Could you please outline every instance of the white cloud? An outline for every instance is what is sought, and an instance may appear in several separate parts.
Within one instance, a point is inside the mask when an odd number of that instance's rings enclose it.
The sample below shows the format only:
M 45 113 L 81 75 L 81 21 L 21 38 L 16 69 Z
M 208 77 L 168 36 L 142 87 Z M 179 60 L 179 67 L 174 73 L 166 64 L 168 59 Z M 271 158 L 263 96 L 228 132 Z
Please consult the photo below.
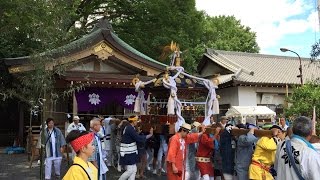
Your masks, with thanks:
M 280 42 L 282 37 L 288 34 L 295 34 L 302 33 L 310 29 L 317 30 L 318 32 L 317 14 L 314 10 L 314 5 L 311 0 L 297 0 L 293 1 L 283 0 L 196 0 L 196 6 L 198 10 L 204 10 L 209 16 L 226 15 L 234 15 L 237 19 L 241 20 L 241 24 L 248 26 L 255 32 L 257 33 L 257 41 L 262 53 L 268 48 L 275 46 Z

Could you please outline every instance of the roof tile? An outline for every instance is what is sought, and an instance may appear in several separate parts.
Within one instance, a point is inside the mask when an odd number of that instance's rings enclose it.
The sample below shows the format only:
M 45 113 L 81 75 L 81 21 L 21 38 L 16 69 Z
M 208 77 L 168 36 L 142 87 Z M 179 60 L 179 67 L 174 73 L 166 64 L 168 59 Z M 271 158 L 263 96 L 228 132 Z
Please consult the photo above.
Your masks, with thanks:
M 210 50 L 215 52 L 218 56 L 226 58 L 227 60 L 231 62 L 239 65 L 239 68 L 243 68 L 248 69 L 254 72 L 254 75 L 252 76 L 246 73 L 242 73 L 238 76 L 237 80 L 239 81 L 251 83 L 282 84 L 300 84 L 300 78 L 296 78 L 299 73 L 299 61 L 298 57 L 279 56 L 273 55 L 268 55 L 251 53 L 237 52 L 226 51 L 216 50 Z M 311 63 L 310 58 L 301 58 L 302 62 L 302 71 L 304 82 L 317 78 L 320 78 L 320 71 L 319 64 L 315 63 Z M 211 61 L 216 61 L 215 57 L 211 55 Z

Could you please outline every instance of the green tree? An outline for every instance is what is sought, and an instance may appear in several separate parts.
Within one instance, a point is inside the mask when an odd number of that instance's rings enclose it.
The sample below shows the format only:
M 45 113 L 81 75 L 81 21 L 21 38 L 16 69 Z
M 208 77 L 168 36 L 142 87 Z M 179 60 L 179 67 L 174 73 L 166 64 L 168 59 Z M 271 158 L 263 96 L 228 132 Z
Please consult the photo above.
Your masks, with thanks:
M 256 41 L 256 33 L 252 32 L 250 28 L 240 24 L 242 23 L 233 16 L 222 16 L 212 17 L 206 16 L 205 20 L 204 29 L 204 33 L 201 41 L 205 46 L 216 49 L 220 50 L 235 51 L 241 52 L 258 53 L 259 49 L 258 45 Z
M 222 50 L 240 51 L 249 52 L 258 52 L 259 49 L 255 40 L 255 33 L 251 32 L 249 27 L 242 26 L 239 21 L 232 17 L 218 16 L 220 17 L 210 17 L 203 12 L 195 10 L 195 0 L 180 0 L 176 1 L 154 0 L 81 0 L 69 1 L 59 0 L 53 1 L 41 0 L 37 1 L 29 0 L 0 1 L 0 29 L 2 33 L 0 35 L 0 57 L 14 57 L 34 54 L 55 48 L 71 41 L 81 36 L 89 31 L 97 18 L 106 15 L 111 22 L 117 34 L 125 41 L 140 51 L 153 58 L 159 60 L 163 48 L 172 41 L 177 42 L 183 52 L 183 57 L 185 61 L 183 65 L 190 73 L 194 72 L 196 67 L 197 61 L 207 47 Z M 79 27 L 75 29 L 74 22 L 78 23 Z
M 160 56 L 162 52 L 163 47 L 167 45 L 172 41 L 177 42 L 183 52 L 183 57 L 185 61 L 183 65 L 189 72 L 193 73 L 196 69 L 197 62 L 201 57 L 205 48 L 213 48 L 223 50 L 250 52 L 258 52 L 259 48 L 256 42 L 256 34 L 248 27 L 243 26 L 234 16 L 226 17 L 228 16 L 211 17 L 200 11 L 195 10 L 195 0 L 173 1 L 158 0 L 138 1 L 132 0 L 129 5 L 125 0 L 117 0 L 118 5 L 114 4 L 111 6 L 107 7 L 107 12 L 114 12 L 107 15 L 110 19 L 117 34 L 126 42 L 145 54 L 155 59 L 160 60 Z
M 298 86 L 294 88 L 292 95 L 288 97 L 288 103 L 292 105 L 285 109 L 285 112 L 287 116 L 297 116 L 304 115 L 310 117 L 312 116 L 314 105 L 316 108 L 316 113 L 318 117 L 320 113 L 320 85 L 319 87 L 320 81 L 318 80 L 313 80 L 315 81 L 308 82 L 302 86 Z

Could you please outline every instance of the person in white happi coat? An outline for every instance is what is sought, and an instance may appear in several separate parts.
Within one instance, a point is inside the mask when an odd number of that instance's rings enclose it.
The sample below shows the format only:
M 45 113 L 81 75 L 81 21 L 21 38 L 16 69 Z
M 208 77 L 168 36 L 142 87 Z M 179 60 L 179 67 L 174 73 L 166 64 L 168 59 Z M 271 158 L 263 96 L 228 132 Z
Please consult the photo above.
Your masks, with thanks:
M 91 161 L 98 169 L 98 174 L 99 180 L 104 180 L 106 179 L 106 175 L 105 175 L 108 170 L 108 168 L 105 163 L 102 156 L 102 147 L 100 139 L 99 134 L 98 134 L 101 128 L 101 123 L 99 118 L 95 118 L 90 121 L 90 128 L 93 133 L 94 131 L 94 139 L 93 143 L 95 147 L 95 149 L 93 154 L 89 159 L 88 157 L 88 161 Z
M 78 121 L 80 120 L 79 116 L 74 116 L 73 118 L 73 122 L 69 125 L 67 129 L 67 133 L 69 133 L 73 130 L 86 131 L 86 129 L 83 125 L 83 124 Z
M 102 120 L 103 122 L 102 128 L 104 136 L 102 144 L 104 156 L 105 160 L 107 164 L 107 166 L 111 166 L 112 164 L 112 158 L 111 141 L 111 129 L 112 119 L 113 118 L 109 117 Z
M 277 172 L 277 179 L 281 180 L 290 179 L 294 180 L 298 179 L 315 180 L 320 178 L 320 157 L 315 148 L 309 143 L 312 133 L 312 123 L 311 119 L 303 116 L 296 118 L 293 124 L 293 129 L 292 127 L 293 134 L 290 139 L 278 144 L 278 147 L 276 153 L 276 158 L 274 166 Z M 292 151 L 288 151 L 289 148 Z
M 320 137 L 316 135 L 312 135 L 311 140 L 310 138 L 310 142 L 320 155 Z
M 54 164 L 55 173 L 55 177 L 59 179 L 60 175 L 60 170 L 62 158 L 62 154 L 64 150 L 64 148 L 66 144 L 65 139 L 62 133 L 58 128 L 54 127 L 54 122 L 53 118 L 47 118 L 46 123 L 47 127 L 42 132 L 41 130 L 40 136 L 41 138 L 43 133 L 44 133 L 45 138 L 45 142 L 42 142 L 40 137 L 37 146 L 37 148 L 40 148 L 42 144 L 45 148 L 45 179 L 51 179 L 52 164 Z

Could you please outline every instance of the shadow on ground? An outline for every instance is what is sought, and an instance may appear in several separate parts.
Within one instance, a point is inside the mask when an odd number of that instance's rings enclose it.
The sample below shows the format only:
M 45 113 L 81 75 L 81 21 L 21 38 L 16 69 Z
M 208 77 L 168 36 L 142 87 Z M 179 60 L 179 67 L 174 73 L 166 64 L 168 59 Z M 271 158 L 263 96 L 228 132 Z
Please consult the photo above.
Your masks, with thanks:
M 36 180 L 40 179 L 40 168 L 37 164 L 35 160 L 30 170 L 29 165 L 28 159 L 26 154 L 9 154 L 11 155 L 1 153 L 0 156 L 0 180 Z M 117 172 L 115 168 L 113 167 L 109 167 L 109 172 L 107 172 L 107 180 L 116 180 L 120 177 L 121 173 Z M 148 180 L 163 180 L 167 179 L 165 175 L 159 176 L 157 175 L 153 175 L 150 171 L 146 173 L 146 175 Z M 65 174 L 68 168 L 67 161 L 64 159 L 61 166 L 61 178 Z

